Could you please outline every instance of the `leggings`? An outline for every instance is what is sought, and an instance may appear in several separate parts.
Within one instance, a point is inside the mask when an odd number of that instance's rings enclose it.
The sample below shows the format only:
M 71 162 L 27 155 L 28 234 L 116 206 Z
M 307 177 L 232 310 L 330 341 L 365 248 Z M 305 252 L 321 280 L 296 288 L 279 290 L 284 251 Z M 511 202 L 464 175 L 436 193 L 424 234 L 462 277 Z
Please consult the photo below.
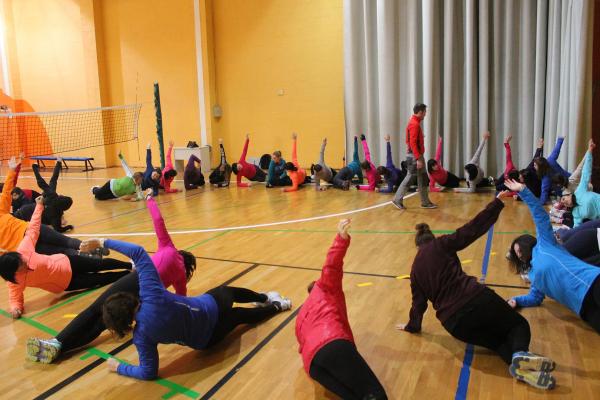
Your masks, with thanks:
M 80 240 L 73 238 L 67 236 L 54 230 L 48 226 L 42 224 L 40 228 L 40 233 L 36 247 L 36 252 L 47 255 L 58 254 L 62 253 L 69 256 L 79 254 L 79 249 L 81 242 Z
M 222 172 L 220 169 L 222 165 L 219 165 L 209 176 L 209 182 L 212 184 L 220 184 L 229 185 L 230 177 L 232 172 L 230 164 L 225 164 L 224 170 Z
M 268 183 L 272 186 L 291 186 L 292 184 L 291 178 L 287 175 L 282 178 L 279 176 L 273 176 L 271 180 Z
M 594 329 L 600 334 L 600 277 L 597 277 L 588 291 L 584 298 L 580 315 L 581 315 L 582 319 L 586 322 Z
M 255 170 L 256 171 L 254 177 L 248 179 L 252 181 L 263 182 L 265 182 L 266 178 L 266 173 L 261 169 L 257 166 L 256 165 Z
M 464 342 L 484 347 L 496 352 L 507 364 L 511 364 L 513 353 L 520 351 L 528 351 L 531 336 L 528 322 L 502 298 L 493 291 L 486 287 L 483 291 L 462 307 L 442 324 L 452 336 Z
M 343 399 L 354 399 L 358 400 L 369 399 L 387 399 L 385 391 L 381 384 L 366 362 L 357 350 L 354 344 L 347 340 L 339 339 L 327 344 L 317 351 L 311 363 L 309 375 L 323 386 Z
M 401 203 L 408 190 L 411 180 L 415 175 L 417 178 L 417 183 L 421 200 L 421 205 L 425 206 L 431 204 L 431 202 L 428 196 L 428 179 L 424 160 L 421 155 L 420 159 L 423 164 L 423 168 L 417 169 L 417 161 L 412 153 L 408 153 L 406 161 L 407 169 L 407 174 L 395 194 L 393 200 L 396 203 Z
M 596 219 L 583 223 L 576 227 L 572 229 L 558 229 L 557 233 L 563 243 L 565 243 L 570 240 L 571 237 L 582 231 L 587 230 L 594 230 L 600 228 L 600 219 Z
M 76 255 L 68 256 L 71 265 L 72 275 L 69 285 L 65 291 L 69 291 L 85 289 L 107 285 L 116 281 L 129 273 L 132 268 L 132 263 L 109 258 L 100 259 Z M 115 269 L 125 269 L 129 271 L 100 273 L 99 271 L 113 270 Z
M 109 181 L 105 183 L 102 187 L 94 189 L 94 195 L 97 200 L 106 200 L 115 199 L 116 197 L 112 192 L 110 188 L 110 179 Z
M 460 186 L 460 179 L 455 175 L 450 172 L 447 172 L 447 179 L 445 183 L 442 186 L 449 188 L 455 188 Z
M 591 265 L 600 266 L 600 249 L 599 249 L 597 229 L 586 229 L 577 231 L 573 234 L 567 236 L 567 240 L 562 240 L 562 235 L 561 238 L 563 247 L 572 255 Z M 590 221 L 594 223 L 598 221 Z
M 219 342 L 236 327 L 241 324 L 256 324 L 278 313 L 277 307 L 273 304 L 264 307 L 250 308 L 233 307 L 233 303 L 246 303 L 257 302 L 262 303 L 267 301 L 267 296 L 248 289 L 225 286 L 220 286 L 210 290 L 206 294 L 211 295 L 215 300 L 218 306 L 218 319 L 207 347 L 211 347 Z
M 102 314 L 103 305 L 107 298 L 116 293 L 121 292 L 126 292 L 139 297 L 139 283 L 137 271 L 133 271 L 128 273 L 124 276 L 116 281 L 105 291 L 88 307 L 76 316 L 55 338 L 61 343 L 61 351 L 65 352 L 87 345 L 97 338 L 106 328 L 103 321 Z
M 59 174 L 62 168 L 62 162 L 57 162 L 54 168 L 53 173 L 50 180 L 50 184 L 48 184 L 44 178 L 40 175 L 39 171 L 39 167 L 36 163 L 32 165 L 32 169 L 36 178 L 37 184 L 42 190 L 46 194 L 55 194 L 56 192 L 57 182 Z
M 350 182 L 354 174 L 352 170 L 349 167 L 345 166 L 338 171 L 338 173 L 334 174 L 332 182 L 335 188 L 347 190 L 349 187 Z

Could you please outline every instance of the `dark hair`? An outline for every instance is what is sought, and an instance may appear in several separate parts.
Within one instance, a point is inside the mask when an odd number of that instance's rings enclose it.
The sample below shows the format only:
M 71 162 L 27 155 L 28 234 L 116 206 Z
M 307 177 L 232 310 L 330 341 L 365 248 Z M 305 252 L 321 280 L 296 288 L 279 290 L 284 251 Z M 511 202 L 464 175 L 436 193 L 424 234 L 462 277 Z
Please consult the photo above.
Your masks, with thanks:
M 401 161 L 400 166 L 401 164 L 401 170 L 406 171 L 407 169 L 407 165 L 406 161 Z
M 0 256 L 0 275 L 4 280 L 17 284 L 15 276 L 18 269 L 22 261 L 21 255 L 17 252 L 8 252 Z
M 431 174 L 433 170 L 433 167 L 438 164 L 436 160 L 434 159 L 429 159 L 427 163 L 427 172 Z
M 537 244 L 537 240 L 534 236 L 527 234 L 516 237 L 511 244 L 509 252 L 509 262 L 513 270 L 518 274 L 527 273 L 531 267 L 530 260 L 531 262 L 533 248 Z M 519 244 L 520 251 L 524 260 L 521 260 L 517 255 L 514 249 L 515 244 Z
M 281 158 L 282 154 L 281 151 L 277 150 L 278 151 L 274 151 L 272 154 L 273 156 Z
M 507 175 L 509 179 L 517 181 L 519 181 L 519 177 L 520 173 L 516 169 L 512 169 L 514 170 L 509 171 Z
M 311 284 L 310 282 L 307 288 L 308 293 L 311 293 L 312 289 L 313 291 L 314 286 L 316 283 L 316 281 L 312 281 Z
M 104 303 L 102 309 L 103 313 L 102 318 L 107 329 L 115 334 L 120 338 L 122 338 L 132 330 L 136 312 L 139 302 L 139 298 L 131 293 L 125 292 L 118 292 L 108 297 Z
M 360 163 L 362 169 L 364 169 L 368 171 L 371 169 L 370 163 L 366 160 Z
M 421 103 L 416 103 L 413 108 L 413 113 L 416 114 L 420 112 L 421 111 L 426 111 L 427 106 L 425 104 Z
M 296 171 L 299 169 L 291 162 L 286 162 L 284 168 L 285 170 Z
M 234 162 L 233 164 L 232 162 L 231 168 L 232 166 L 232 170 L 237 176 L 238 172 L 238 164 Z
M 260 158 L 259 163 L 259 167 L 262 169 L 268 169 L 272 158 L 271 154 L 263 154 Z
M 156 168 L 152 171 L 155 172 L 157 172 L 159 176 L 159 180 L 162 175 L 162 172 L 160 168 Z
M 466 166 L 464 168 L 466 172 L 467 170 L 468 180 L 472 181 L 473 180 L 477 177 L 478 171 L 477 165 L 469 163 L 471 164 L 464 165 Z
M 572 208 L 576 207 L 577 205 L 578 207 L 577 199 L 575 193 L 572 193 L 571 196 L 572 204 Z
M 177 176 L 177 171 L 174 169 L 172 169 L 164 173 L 164 176 L 165 180 L 171 179 Z
M 378 167 L 377 168 L 377 173 L 387 179 L 388 179 L 390 175 L 390 171 L 385 167 L 384 166 L 380 166 Z
M 196 268 L 196 260 L 195 256 L 191 253 L 187 251 L 183 250 L 178 250 L 179 254 L 183 257 L 186 273 L 186 280 L 189 282 L 193 275 Z
M 24 193 L 22 189 L 18 187 L 14 187 L 11 191 L 11 195 L 17 194 L 19 198 L 23 198 L 25 194 Z
M 323 169 L 322 165 L 318 164 L 313 164 L 311 167 L 312 172 L 313 170 L 313 175 L 316 171 L 317 173 L 319 172 Z
M 548 161 L 543 157 L 537 157 L 534 159 L 534 163 L 538 166 L 536 173 L 539 179 L 541 179 L 546 175 L 549 173 L 550 167 Z
M 563 188 L 567 187 L 569 182 L 567 178 L 564 176 L 560 174 L 555 174 L 552 178 L 552 184 L 561 188 Z
M 418 247 L 429 242 L 430 241 L 435 239 L 435 237 L 430 229 L 429 225 L 425 223 L 420 223 L 415 226 L 416 231 L 415 242 L 416 246 Z

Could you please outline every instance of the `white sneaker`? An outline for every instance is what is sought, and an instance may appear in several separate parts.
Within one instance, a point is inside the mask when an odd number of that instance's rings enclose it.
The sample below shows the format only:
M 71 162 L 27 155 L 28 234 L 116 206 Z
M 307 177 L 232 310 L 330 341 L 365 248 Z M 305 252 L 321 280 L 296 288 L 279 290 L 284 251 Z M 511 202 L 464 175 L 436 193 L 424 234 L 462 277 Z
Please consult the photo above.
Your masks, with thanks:
M 282 299 L 273 302 L 274 305 L 279 308 L 279 311 L 285 311 L 290 310 L 292 306 L 292 302 L 291 299 L 287 298 L 280 298 Z
M 281 295 L 278 292 L 274 291 L 270 291 L 265 293 L 260 293 L 266 295 L 267 297 L 267 301 L 263 303 L 255 302 L 252 304 L 256 307 L 264 307 L 269 305 L 276 301 L 280 301 L 283 299 Z

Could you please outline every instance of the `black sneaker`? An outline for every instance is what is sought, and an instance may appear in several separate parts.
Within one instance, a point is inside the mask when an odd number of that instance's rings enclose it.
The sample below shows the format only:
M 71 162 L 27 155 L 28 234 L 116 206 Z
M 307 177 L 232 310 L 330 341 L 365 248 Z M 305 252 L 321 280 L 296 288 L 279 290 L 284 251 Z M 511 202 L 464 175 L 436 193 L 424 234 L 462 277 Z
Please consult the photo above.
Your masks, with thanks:
M 434 204 L 430 202 L 430 203 L 423 205 L 421 205 L 421 208 L 426 209 L 433 209 L 437 208 L 437 205 Z
M 402 202 L 397 202 L 392 200 L 391 203 L 397 208 L 401 210 L 406 210 L 406 208 L 403 204 Z

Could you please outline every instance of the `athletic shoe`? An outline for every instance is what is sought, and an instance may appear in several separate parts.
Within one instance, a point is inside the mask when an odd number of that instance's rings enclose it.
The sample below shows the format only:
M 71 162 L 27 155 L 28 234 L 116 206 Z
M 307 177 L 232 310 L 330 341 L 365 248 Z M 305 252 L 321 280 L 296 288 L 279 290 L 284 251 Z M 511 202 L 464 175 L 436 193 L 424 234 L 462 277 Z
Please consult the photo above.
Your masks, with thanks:
M 267 296 L 267 300 L 263 303 L 258 302 L 254 302 L 253 305 L 257 307 L 264 307 L 269 305 L 275 302 L 276 301 L 281 301 L 283 298 L 278 292 L 274 291 L 270 291 L 265 293 L 260 293 L 262 294 L 266 296 Z
M 437 205 L 434 204 L 430 202 L 430 203 L 423 205 L 421 205 L 421 208 L 426 209 L 433 209 L 437 208 Z
M 547 357 L 533 353 L 521 351 L 513 354 L 512 363 L 515 369 L 541 371 L 546 372 L 550 372 L 554 370 L 556 365 L 554 361 Z
M 523 370 L 515 368 L 513 364 L 509 368 L 510 374 L 516 379 L 539 389 L 547 390 L 555 388 L 556 381 L 554 377 L 548 372 L 542 371 L 537 371 Z
M 61 349 L 61 345 L 59 341 L 55 339 L 45 340 L 40 339 L 36 338 L 29 338 L 26 345 L 27 351 L 27 359 L 35 362 L 39 362 L 45 364 L 49 364 L 56 360 L 60 353 Z
M 94 186 L 91 188 L 91 192 L 94 196 L 95 195 L 97 191 L 98 191 L 100 187 L 98 186 Z
M 402 201 L 398 202 L 393 200 L 392 201 L 391 203 L 397 208 L 401 210 L 406 210 L 406 207 L 404 206 Z
M 279 300 L 275 301 L 272 303 L 278 310 L 279 311 L 286 311 L 291 309 L 292 305 L 291 299 L 287 298 L 282 298 Z

